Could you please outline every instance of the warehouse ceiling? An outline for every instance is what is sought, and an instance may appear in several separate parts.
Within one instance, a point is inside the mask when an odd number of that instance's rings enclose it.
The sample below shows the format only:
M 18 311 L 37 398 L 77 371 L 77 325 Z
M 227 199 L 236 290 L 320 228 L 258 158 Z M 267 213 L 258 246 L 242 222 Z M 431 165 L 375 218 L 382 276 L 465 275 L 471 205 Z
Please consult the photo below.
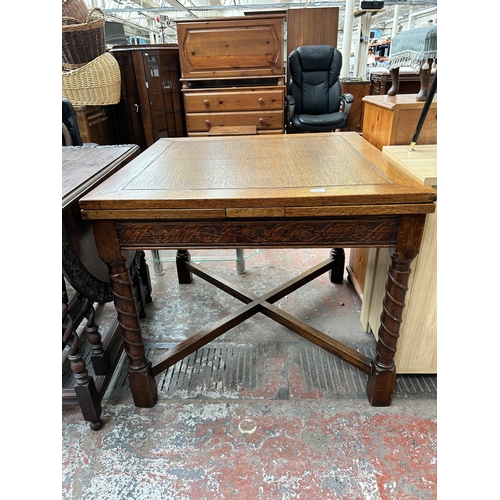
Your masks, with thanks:
M 126 33 L 145 37 L 149 37 L 150 33 L 158 34 L 163 26 L 166 43 L 177 43 L 175 21 L 179 19 L 227 16 L 242 16 L 251 11 L 265 12 L 270 11 L 280 11 L 296 8 L 339 7 L 339 46 L 341 45 L 346 1 L 332 0 L 162 0 L 158 1 L 150 0 L 84 0 L 89 8 L 98 7 L 105 13 L 107 21 L 123 22 Z M 424 15 L 428 12 L 431 18 L 436 17 L 437 0 L 397 0 L 395 1 L 384 1 L 384 6 L 380 11 L 372 13 L 371 29 L 381 29 L 393 27 L 395 8 L 398 12 L 398 20 L 402 23 L 408 20 L 409 16 L 415 17 L 420 14 Z M 360 9 L 360 0 L 354 0 L 354 12 Z

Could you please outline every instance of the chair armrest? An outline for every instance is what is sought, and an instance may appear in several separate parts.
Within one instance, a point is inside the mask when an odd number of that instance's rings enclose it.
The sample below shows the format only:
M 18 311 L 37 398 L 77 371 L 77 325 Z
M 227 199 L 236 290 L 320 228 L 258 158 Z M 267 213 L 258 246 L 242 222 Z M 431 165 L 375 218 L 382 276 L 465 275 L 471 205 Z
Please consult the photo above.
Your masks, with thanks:
M 287 106 L 287 110 L 288 122 L 290 122 L 292 117 L 294 114 L 295 105 L 295 101 L 294 97 L 290 95 L 285 95 L 285 99 Z
M 343 105 L 343 112 L 346 116 L 347 117 L 349 113 L 351 106 L 354 100 L 354 96 L 349 93 L 345 93 L 347 94 L 342 94 L 340 95 L 341 103 L 342 107 Z

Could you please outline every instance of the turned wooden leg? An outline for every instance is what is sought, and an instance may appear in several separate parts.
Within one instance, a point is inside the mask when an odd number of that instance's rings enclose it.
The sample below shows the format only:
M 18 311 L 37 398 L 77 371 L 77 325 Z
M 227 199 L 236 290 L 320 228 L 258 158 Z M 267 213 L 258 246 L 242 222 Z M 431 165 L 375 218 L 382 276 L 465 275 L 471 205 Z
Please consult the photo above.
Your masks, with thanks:
M 79 300 L 81 300 L 83 304 L 83 313 L 87 321 L 86 327 L 85 327 L 92 350 L 92 354 L 91 361 L 96 375 L 107 375 L 111 368 L 111 364 L 108 353 L 103 347 L 101 340 L 101 335 L 99 331 L 99 326 L 95 324 L 95 310 L 90 300 L 79 293 Z
M 129 358 L 129 369 L 128 373 L 130 386 L 135 405 L 141 407 L 151 407 L 155 405 L 157 398 L 157 387 L 155 379 L 151 373 L 151 364 L 146 357 L 132 283 L 126 264 L 126 260 L 122 257 L 117 263 L 108 263 L 111 288 L 114 296 L 114 302 L 118 315 L 118 320 L 122 328 L 121 332 L 124 342 L 124 348 Z
M 343 248 L 335 248 L 331 250 L 331 258 L 333 262 L 333 266 L 329 273 L 330 281 L 333 283 L 341 284 L 343 283 L 345 264 L 345 252 Z
M 146 313 L 145 304 L 152 301 L 151 292 L 152 294 L 152 289 L 149 272 L 149 269 L 145 260 L 145 251 L 136 251 L 134 258 L 133 264 L 130 266 L 129 271 L 136 299 L 137 308 L 140 318 L 142 319 L 146 317 Z
M 149 268 L 146 261 L 145 252 L 143 251 L 138 251 L 138 259 L 137 259 L 139 263 L 138 267 L 139 273 L 145 294 L 145 302 L 149 304 L 152 300 L 152 286 L 150 277 Z
M 389 96 L 393 96 L 397 94 L 399 90 L 399 68 L 395 68 L 390 70 L 390 72 L 392 83 L 391 88 L 387 91 L 387 95 Z
M 387 406 L 391 404 L 396 377 L 396 368 L 393 360 L 396 350 L 397 339 L 399 338 L 399 330 L 402 320 L 402 314 L 404 306 L 404 299 L 408 288 L 407 286 L 410 273 L 410 265 L 413 259 L 401 260 L 392 254 L 392 262 L 390 266 L 381 316 L 381 323 L 378 333 L 378 340 L 376 350 L 376 356 L 372 364 L 372 370 L 368 380 L 367 391 L 370 403 L 374 406 Z
M 376 349 L 376 355 L 373 361 L 367 385 L 367 393 L 370 404 L 374 406 L 387 406 L 391 405 L 396 378 L 396 369 L 394 358 L 401 324 L 405 298 L 408 287 L 408 282 L 410 274 L 410 266 L 419 251 L 425 222 L 425 215 L 407 215 L 401 217 L 396 248 L 392 256 L 385 288 L 385 293 Z
M 190 254 L 188 250 L 178 250 L 176 256 L 176 263 L 178 279 L 179 284 L 188 284 L 192 282 L 192 274 L 187 268 L 185 264 L 191 260 Z
M 73 321 L 69 312 L 68 303 L 68 299 L 63 277 L 62 306 L 62 340 L 64 345 L 69 345 L 70 349 L 68 357 L 76 384 L 75 391 L 84 419 L 90 422 L 90 426 L 92 430 L 98 430 L 102 428 L 103 422 L 100 417 L 102 410 L 99 397 L 92 377 L 88 373 L 85 362 L 79 349 L 79 339 L 73 327 Z
M 420 73 L 420 86 L 421 84 L 420 90 L 416 97 L 416 101 L 425 101 L 427 97 L 430 77 L 431 71 L 431 66 L 434 60 L 430 59 L 427 62 L 426 69 L 421 68 Z

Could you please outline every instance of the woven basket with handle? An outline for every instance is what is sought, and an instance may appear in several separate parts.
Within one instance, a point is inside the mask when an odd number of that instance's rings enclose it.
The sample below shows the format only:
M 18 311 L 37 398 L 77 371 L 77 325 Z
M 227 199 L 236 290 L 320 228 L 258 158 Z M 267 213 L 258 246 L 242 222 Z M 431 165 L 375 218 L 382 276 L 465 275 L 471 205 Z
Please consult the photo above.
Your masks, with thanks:
M 62 65 L 63 69 L 77 69 L 101 55 L 105 52 L 105 33 L 104 31 L 105 19 L 103 12 L 98 8 L 94 8 L 88 14 L 85 22 L 80 22 L 77 18 L 65 17 L 62 18 Z
M 62 97 L 69 99 L 74 106 L 84 106 L 117 104 L 120 100 L 120 90 L 121 78 L 119 65 L 117 61 L 110 53 L 107 52 L 82 67 L 75 70 L 67 71 L 62 71 Z
M 82 23 L 86 22 L 88 14 L 88 8 L 83 0 L 62 0 L 62 17 L 68 17 L 73 18 L 78 20 Z

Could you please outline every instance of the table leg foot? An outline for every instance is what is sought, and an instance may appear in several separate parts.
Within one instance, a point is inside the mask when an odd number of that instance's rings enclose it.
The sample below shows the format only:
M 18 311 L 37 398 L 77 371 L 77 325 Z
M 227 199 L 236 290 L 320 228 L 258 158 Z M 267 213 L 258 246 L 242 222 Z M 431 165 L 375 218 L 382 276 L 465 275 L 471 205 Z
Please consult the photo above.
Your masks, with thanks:
M 142 407 L 151 407 L 155 406 L 157 399 L 157 385 L 154 377 L 151 372 L 151 363 L 149 363 L 143 370 L 133 370 L 129 369 L 129 382 L 135 406 Z
M 388 371 L 380 370 L 374 363 L 372 366 L 372 370 L 369 376 L 367 386 L 367 394 L 369 402 L 373 406 L 390 406 L 392 401 L 392 396 L 394 389 L 396 377 L 395 369 L 389 370 Z
M 345 252 L 343 248 L 333 248 L 331 251 L 331 258 L 333 262 L 333 266 L 329 273 L 331 283 L 342 284 L 344 277 L 345 261 Z
M 111 362 L 107 351 L 103 351 L 103 353 L 99 355 L 93 355 L 91 358 L 92 365 L 94 369 L 95 375 L 106 375 L 110 372 L 111 366 Z
M 90 428 L 95 431 L 96 431 L 100 430 L 103 426 L 104 425 L 102 419 L 99 418 L 97 421 L 93 422 L 90 423 Z
M 192 273 L 188 270 L 185 263 L 191 261 L 191 257 L 188 250 L 178 250 L 176 256 L 176 264 L 179 284 L 188 284 L 192 283 Z
M 102 409 L 97 391 L 93 378 L 89 377 L 86 383 L 75 386 L 75 391 L 84 419 L 91 423 L 91 429 L 96 430 L 102 428 L 102 422 L 100 417 Z M 100 420 L 101 422 L 101 426 L 97 429 L 93 429 Z

